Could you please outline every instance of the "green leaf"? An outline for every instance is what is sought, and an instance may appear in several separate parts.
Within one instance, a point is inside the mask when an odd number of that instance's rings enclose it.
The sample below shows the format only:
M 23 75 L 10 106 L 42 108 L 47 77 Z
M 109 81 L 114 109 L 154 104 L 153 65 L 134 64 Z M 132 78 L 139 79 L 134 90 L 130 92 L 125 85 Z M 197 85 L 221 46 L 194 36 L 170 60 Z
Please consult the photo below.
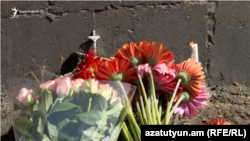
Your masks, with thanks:
M 42 140 L 44 134 L 45 118 L 40 111 L 33 111 L 31 117 L 34 125 L 31 130 L 33 138 L 36 138 L 33 140 Z
M 111 134 L 110 140 L 108 141 L 117 141 L 118 138 L 120 134 L 121 130 L 121 125 L 123 124 L 118 124 L 114 129 L 112 133 Z
M 92 98 L 91 110 L 98 110 L 102 111 L 105 110 L 105 112 L 108 108 L 108 102 L 103 96 L 99 95 L 94 95 Z
M 90 141 L 100 141 L 101 139 L 105 137 L 105 135 L 104 134 L 100 132 L 100 130 L 94 126 L 92 126 L 86 130 L 83 131 L 83 136 L 85 136 L 85 140 Z
M 112 108 L 111 109 L 107 111 L 107 115 L 114 115 L 112 114 L 117 115 L 117 118 L 119 116 L 122 109 L 123 108 L 119 106 L 119 102 L 117 103 L 115 104 L 117 105 L 112 106 Z
M 47 115 L 49 110 L 53 103 L 53 98 L 49 90 L 48 89 L 44 89 L 43 93 L 39 99 L 38 102 L 39 102 L 37 112 L 36 110 L 32 115 L 34 120 L 33 121 L 35 122 L 35 126 L 36 128 L 34 129 L 36 133 L 36 135 L 38 139 L 42 139 L 44 135 L 44 129 L 46 125 L 47 119 Z M 37 107 L 32 107 L 36 109 Z
M 42 141 L 51 141 L 48 136 L 44 134 L 43 139 L 42 137 Z
M 88 112 L 87 112 L 77 115 L 77 116 L 81 122 L 82 122 L 89 125 L 96 125 L 96 121 L 101 120 L 102 118 L 102 113 L 98 110 L 93 110 Z
M 112 133 L 114 129 L 114 125 L 111 123 L 110 122 L 109 134 L 113 134 Z
M 57 140 L 58 132 L 57 126 L 52 124 L 49 122 L 47 122 L 47 127 L 49 135 L 50 138 L 54 141 L 56 141 Z
M 21 117 L 19 117 L 15 119 L 14 122 L 14 126 L 17 131 L 18 132 L 25 136 L 30 138 L 31 135 L 30 134 L 29 130 L 33 127 L 33 123 L 29 120 L 27 118 Z
M 107 121 L 103 120 L 98 120 L 100 121 L 96 121 L 96 123 L 99 129 L 103 131 L 107 130 L 108 129 L 107 125 Z
M 33 106 L 33 111 L 38 111 L 39 107 L 39 102 L 37 101 Z
M 102 131 L 104 131 L 108 129 L 107 124 L 108 118 L 106 112 L 107 111 L 102 111 L 102 113 L 101 120 L 96 121 L 96 124 L 98 128 Z
M 108 102 L 107 101 L 103 96 L 99 95 L 97 95 L 98 102 L 97 100 L 98 104 L 100 104 L 100 105 L 101 110 L 100 108 L 101 112 L 103 110 L 107 110 L 108 106 Z
M 91 137 L 94 133 L 95 131 L 96 133 L 96 127 L 94 126 L 92 126 L 86 130 L 83 131 L 83 134 L 88 137 Z
M 43 114 L 41 115 L 45 117 L 50 107 L 53 103 L 53 98 L 50 92 L 51 91 L 49 91 L 45 89 L 43 95 L 42 93 L 40 100 L 39 98 L 39 103 L 38 110 Z
M 74 108 L 77 108 L 81 114 L 82 110 L 82 108 L 81 107 L 69 102 L 63 102 L 61 103 L 60 103 L 54 106 L 52 110 L 51 108 L 51 113 L 59 112 L 64 111 L 70 110 Z
M 123 123 L 124 120 L 127 114 L 127 110 L 129 110 L 127 108 L 129 107 L 125 106 L 122 110 L 120 114 L 118 119 L 117 124 L 119 124 Z
M 111 136 L 110 141 L 117 141 L 118 137 L 119 137 L 123 122 L 127 114 L 127 108 L 128 108 L 125 104 L 125 108 L 124 106 L 123 108 L 117 122 L 117 126 L 116 126 L 111 134 Z
M 37 131 L 41 137 L 42 136 L 44 135 L 44 120 L 41 116 L 38 121 L 37 130 Z
M 50 115 L 52 113 L 55 106 L 56 106 L 63 101 L 64 97 L 56 97 L 56 99 L 53 104 L 52 103 L 51 109 L 49 113 Z
M 62 129 L 58 130 L 58 135 L 57 140 L 60 141 L 79 141 L 80 135 L 78 130 L 79 130 L 81 125 L 77 123 L 69 123 L 65 125 Z
M 22 110 L 27 111 L 25 110 L 30 110 L 31 109 L 31 105 L 24 105 L 24 104 L 20 102 L 18 105 L 18 107 Z M 16 104 L 16 106 L 17 106 L 17 105 Z
M 69 123 L 69 119 L 65 119 L 61 121 L 58 123 L 58 130 L 60 130 L 64 127 Z

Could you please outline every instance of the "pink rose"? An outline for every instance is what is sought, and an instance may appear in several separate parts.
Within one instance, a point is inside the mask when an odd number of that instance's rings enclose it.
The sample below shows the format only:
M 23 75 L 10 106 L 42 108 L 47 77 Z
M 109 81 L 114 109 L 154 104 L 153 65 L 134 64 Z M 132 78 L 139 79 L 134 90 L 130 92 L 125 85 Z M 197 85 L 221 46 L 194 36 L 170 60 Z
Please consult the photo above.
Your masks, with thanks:
M 25 105 L 27 105 L 31 104 L 34 100 L 33 95 L 32 97 L 33 90 L 30 89 L 30 90 L 26 88 L 24 88 L 20 89 L 20 90 L 17 97 L 16 98 Z
M 118 92 L 112 88 L 109 84 L 100 84 L 99 87 L 98 93 L 104 97 L 107 101 L 111 99 L 111 104 L 115 102 L 117 100 L 118 96 Z M 112 98 L 112 94 L 113 92 L 113 96 Z
M 72 85 L 71 78 L 69 77 L 64 77 L 66 78 L 62 78 L 55 80 L 56 86 L 56 94 L 60 97 L 64 97 L 68 95 L 70 91 L 71 85 Z
M 82 85 L 85 81 L 83 79 L 79 78 L 80 79 L 76 79 L 72 81 L 73 86 L 73 90 L 76 92 L 79 92 Z
M 100 84 L 99 87 L 98 93 L 103 96 L 106 100 L 109 100 L 111 96 L 112 89 L 109 84 Z
M 54 80 L 50 80 L 52 81 L 48 81 L 44 83 L 40 84 L 40 88 L 44 89 L 47 88 L 52 91 L 55 91 L 56 89 L 56 84 Z
M 82 83 L 81 88 L 85 93 L 88 93 L 95 94 L 99 91 L 98 90 L 99 81 L 98 81 L 94 79 L 90 79 L 86 80 L 86 81 Z M 90 87 L 91 85 L 91 89 Z

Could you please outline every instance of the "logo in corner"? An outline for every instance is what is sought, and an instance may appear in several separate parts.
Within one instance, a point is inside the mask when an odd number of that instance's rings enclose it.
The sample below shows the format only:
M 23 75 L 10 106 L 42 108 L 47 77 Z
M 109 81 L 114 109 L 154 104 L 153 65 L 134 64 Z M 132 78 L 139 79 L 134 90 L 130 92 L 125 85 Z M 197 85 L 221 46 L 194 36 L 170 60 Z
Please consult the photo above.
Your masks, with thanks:
M 17 10 L 15 6 L 14 8 L 11 9 L 15 12 L 13 12 L 13 17 L 15 17 L 17 15 L 18 9 Z

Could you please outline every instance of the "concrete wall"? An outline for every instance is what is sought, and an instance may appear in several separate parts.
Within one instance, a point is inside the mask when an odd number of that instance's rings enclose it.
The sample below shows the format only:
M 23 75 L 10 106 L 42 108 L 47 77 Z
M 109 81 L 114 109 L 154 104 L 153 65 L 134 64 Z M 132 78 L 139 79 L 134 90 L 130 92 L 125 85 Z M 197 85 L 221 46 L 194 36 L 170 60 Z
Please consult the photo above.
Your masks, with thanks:
M 199 44 L 199 57 L 206 73 L 209 86 L 215 85 L 230 84 L 235 81 L 240 82 L 245 81 L 246 85 L 250 87 L 250 67 L 249 63 L 250 59 L 250 2 L 142 2 L 116 2 L 1 2 L 1 19 L 2 24 L 1 31 L 1 68 L 1 75 L 2 89 L 1 98 L 2 116 L 1 123 L 2 135 L 6 134 L 10 127 L 8 102 L 9 78 L 24 77 L 34 79 L 29 72 L 33 71 L 40 80 L 41 68 L 45 64 L 47 70 L 52 73 L 47 73 L 47 79 L 51 78 L 59 70 L 61 59 L 61 55 L 67 59 L 63 66 L 62 71 L 63 74 L 71 71 L 80 59 L 73 52 L 82 52 L 92 48 L 92 43 L 88 38 L 94 28 L 101 37 L 97 42 L 97 52 L 99 56 L 108 57 L 114 54 L 123 44 L 131 42 L 138 42 L 143 40 L 156 41 L 165 45 L 175 54 L 177 64 L 191 56 L 191 51 L 189 42 L 194 41 Z M 44 10 L 44 13 L 32 15 L 19 15 L 15 18 L 10 17 L 14 12 L 10 9 L 14 7 L 21 10 Z M 95 15 L 95 20 L 93 17 L 93 12 Z

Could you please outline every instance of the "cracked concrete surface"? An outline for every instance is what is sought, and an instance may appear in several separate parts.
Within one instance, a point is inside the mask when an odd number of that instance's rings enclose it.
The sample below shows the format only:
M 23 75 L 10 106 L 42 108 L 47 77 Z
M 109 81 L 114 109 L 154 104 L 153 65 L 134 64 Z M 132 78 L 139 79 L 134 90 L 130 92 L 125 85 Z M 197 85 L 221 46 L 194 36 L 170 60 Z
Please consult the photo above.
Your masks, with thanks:
M 230 84 L 234 81 L 246 81 L 246 85 L 250 87 L 250 65 L 248 65 L 250 60 L 250 50 L 248 37 L 250 36 L 250 21 L 249 17 L 250 6 L 250 2 L 192 2 L 188 1 L 184 2 L 167 2 L 163 1 L 141 2 L 126 2 L 122 1 L 108 2 L 61 2 L 50 1 L 30 2 L 16 2 L 10 1 L 1 3 L 1 14 L 2 26 L 1 30 L 2 38 L 2 69 L 2 75 L 3 91 L 7 91 L 1 93 L 2 111 L 1 127 L 2 131 L 2 135 L 7 133 L 10 127 L 8 119 L 9 113 L 8 106 L 8 84 L 9 78 L 22 77 L 32 70 L 40 79 L 40 70 L 31 58 L 40 66 L 46 65 L 48 70 L 48 79 L 57 72 L 60 64 L 61 54 L 66 58 L 68 58 L 66 62 L 73 67 L 78 60 L 70 59 L 74 57 L 73 52 L 78 51 L 85 51 L 92 49 L 92 42 L 87 39 L 95 26 L 96 32 L 102 37 L 97 42 L 97 51 L 98 55 L 105 57 L 111 56 L 124 44 L 132 41 L 137 42 L 143 40 L 156 41 L 165 45 L 176 55 L 176 64 L 190 57 L 191 51 L 189 46 L 189 42 L 194 41 L 199 44 L 199 56 L 207 76 L 206 80 L 210 86 L 225 84 Z M 16 18 L 9 18 L 14 12 L 10 9 L 14 7 L 21 10 L 44 10 L 44 13 L 32 15 L 20 15 Z M 29 74 L 24 77 L 33 79 L 32 75 Z M 71 70 L 64 67 L 65 73 Z M 95 13 L 95 22 L 92 14 Z M 235 8 L 234 5 L 241 8 Z
M 51 21 L 60 19 L 68 13 L 90 12 L 98 13 L 103 12 L 109 10 L 118 10 L 122 8 L 126 9 L 133 10 L 133 8 L 143 7 L 150 8 L 155 8 L 155 7 L 167 10 L 171 8 L 175 8 L 179 7 L 180 4 L 185 2 L 123 2 L 125 1 L 117 2 L 80 2 L 76 3 L 68 2 L 56 2 L 48 1 L 47 5 L 45 2 L 38 3 L 35 7 L 39 7 L 40 9 L 38 10 L 43 10 L 44 12 L 43 13 L 29 14 L 22 14 L 17 16 L 20 17 L 27 17 L 36 16 L 48 18 L 50 22 Z M 2 19 L 9 18 L 11 18 L 11 14 L 7 8 L 3 7 Z M 14 6 L 17 3 L 11 3 L 9 4 Z M 20 3 L 16 5 L 22 5 L 22 3 Z M 77 9 L 72 9 L 72 7 L 76 8 Z M 192 4 L 192 1 L 188 3 Z M 10 6 L 6 7 L 10 8 Z M 40 8 L 43 7 L 45 8 Z M 23 9 L 18 9 L 21 10 Z
M 249 0 L 244 2 L 218 2 L 216 10 L 214 17 L 216 19 L 213 26 L 217 29 L 214 32 L 212 40 L 213 44 L 210 48 L 210 75 L 209 80 L 210 78 L 211 85 L 220 85 L 232 83 L 236 81 L 240 83 L 244 82 L 246 86 L 250 87 L 250 68 L 249 64 L 250 58 L 247 56 L 250 52 L 250 39 L 249 41 L 250 33 L 250 4 Z
M 206 76 L 209 78 L 211 77 L 210 70 L 211 56 L 210 52 L 211 53 L 210 49 L 213 47 L 214 47 L 213 37 L 215 33 L 216 27 L 216 19 L 215 15 L 216 13 L 216 9 L 218 5 L 218 2 L 208 2 L 207 5 L 207 16 L 206 14 L 207 22 L 207 33 L 206 50 L 206 62 L 204 70 L 205 69 Z M 207 79 L 207 81 L 208 85 L 212 84 L 210 82 L 210 80 L 211 79 Z

